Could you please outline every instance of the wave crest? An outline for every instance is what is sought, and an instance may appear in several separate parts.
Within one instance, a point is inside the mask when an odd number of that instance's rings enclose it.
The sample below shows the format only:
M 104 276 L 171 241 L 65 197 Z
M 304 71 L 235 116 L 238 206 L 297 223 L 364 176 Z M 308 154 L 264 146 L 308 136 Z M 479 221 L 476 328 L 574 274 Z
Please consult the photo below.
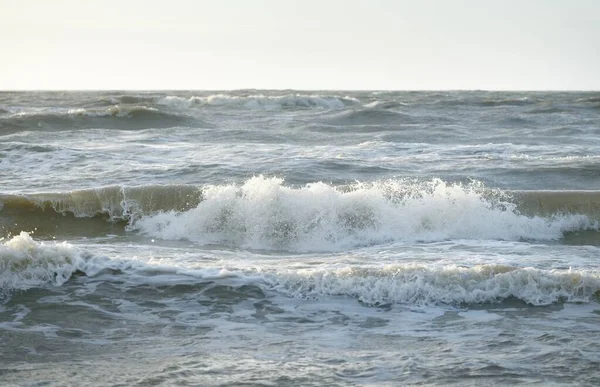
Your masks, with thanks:
M 161 111 L 155 107 L 123 105 L 116 105 L 102 108 L 81 108 L 62 110 L 23 111 L 0 117 L 0 134 L 21 130 L 40 130 L 49 129 L 54 130 L 99 128 L 108 129 L 138 129 L 172 127 L 185 123 L 188 117 L 172 112 Z
M 467 184 L 449 183 L 436 179 L 430 181 L 388 180 L 337 186 L 319 182 L 298 186 L 286 186 L 282 179 L 259 176 L 240 184 L 198 186 L 186 185 L 111 186 L 60 193 L 38 193 L 19 195 L 0 195 L 0 226 L 10 233 L 37 228 L 39 232 L 51 235 L 58 229 L 67 233 L 84 231 L 106 233 L 137 231 L 155 238 L 213 243 L 249 248 L 300 251 L 331 251 L 368 245 L 395 242 L 434 241 L 457 239 L 509 240 L 533 240 L 548 241 L 561 239 L 596 245 L 600 243 L 597 229 L 600 218 L 600 191 L 505 191 L 490 189 L 477 182 Z
M 447 304 L 451 305 L 493 303 L 513 298 L 532 305 L 546 305 L 561 301 L 576 302 L 587 302 L 598 295 L 600 288 L 600 273 L 569 270 L 547 270 L 494 265 L 482 265 L 469 268 L 456 266 L 434 267 L 413 264 L 411 265 L 394 265 L 381 268 L 346 268 L 334 270 L 312 270 L 266 275 L 266 281 L 277 290 L 289 295 L 300 298 L 310 298 L 335 295 L 341 295 L 353 297 L 368 305 L 402 304 L 417 305 Z
M 18 213 L 35 209 L 50 210 L 55 213 L 62 214 L 69 213 L 78 218 L 93 217 L 99 215 L 105 215 L 112 221 L 123 220 L 132 221 L 144 215 L 173 210 L 183 211 L 197 205 L 202 198 L 200 189 L 194 186 L 182 185 L 149 185 L 136 187 L 110 186 L 93 189 L 77 190 L 64 193 L 42 193 L 23 195 L 8 195 L 0 196 L 0 211 Z
M 34 241 L 28 233 L 23 232 L 0 245 L 0 302 L 8 297 L 13 290 L 25 290 L 46 285 L 60 286 L 64 283 L 78 270 L 82 269 L 84 261 L 78 250 L 68 243 L 47 243 Z
M 315 183 L 297 188 L 285 186 L 282 179 L 258 176 L 248 180 L 242 185 L 208 186 L 203 191 L 203 200 L 194 208 L 183 212 L 171 211 L 143 217 L 130 227 L 152 237 L 176 240 L 188 240 L 211 244 L 216 243 L 248 248 L 299 251 L 333 251 L 360 246 L 401 241 L 435 241 L 455 239 L 514 240 L 555 240 L 561 238 L 565 232 L 596 228 L 597 224 L 585 215 L 567 214 L 547 217 L 523 215 L 504 193 L 486 190 L 479 182 L 469 185 L 449 184 L 437 179 L 427 182 L 387 181 L 338 187 L 322 183 Z

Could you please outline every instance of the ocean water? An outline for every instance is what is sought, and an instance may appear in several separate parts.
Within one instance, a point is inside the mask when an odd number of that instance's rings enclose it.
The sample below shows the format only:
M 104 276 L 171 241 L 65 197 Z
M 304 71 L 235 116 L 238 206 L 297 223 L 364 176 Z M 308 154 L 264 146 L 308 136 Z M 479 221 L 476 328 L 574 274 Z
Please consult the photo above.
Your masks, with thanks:
M 0 92 L 0 386 L 242 385 L 251 386 L 510 385 L 599 385 L 600 373 L 600 93 L 451 91 L 447 92 L 264 91 L 246 90 L 227 92 Z

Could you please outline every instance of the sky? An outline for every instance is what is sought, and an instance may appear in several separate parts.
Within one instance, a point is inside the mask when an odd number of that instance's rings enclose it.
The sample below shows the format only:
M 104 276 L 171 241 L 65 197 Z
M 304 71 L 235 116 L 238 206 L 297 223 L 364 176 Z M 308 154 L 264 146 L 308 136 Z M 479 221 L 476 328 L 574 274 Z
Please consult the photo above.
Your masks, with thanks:
M 243 0 L 0 0 L 0 90 L 85 89 L 188 89 L 216 90 L 247 89 L 443 90 L 452 89 L 517 90 L 600 90 L 600 0 Z

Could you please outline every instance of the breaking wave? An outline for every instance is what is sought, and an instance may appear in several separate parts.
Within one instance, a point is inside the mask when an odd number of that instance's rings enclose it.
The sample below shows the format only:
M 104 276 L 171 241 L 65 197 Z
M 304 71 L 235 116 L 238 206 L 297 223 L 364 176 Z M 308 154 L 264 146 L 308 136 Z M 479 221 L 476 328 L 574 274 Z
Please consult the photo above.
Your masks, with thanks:
M 477 182 L 467 184 L 449 183 L 436 179 L 429 181 L 389 180 L 337 186 L 319 182 L 297 187 L 285 185 L 282 179 L 257 176 L 239 184 L 197 186 L 187 185 L 144 186 L 132 187 L 114 186 L 61 193 L 42 193 L 0 196 L 0 226 L 11 232 L 62 226 L 66 230 L 77 230 L 76 222 L 88 221 L 85 228 L 102 232 L 115 231 L 102 224 L 120 225 L 122 232 L 138 232 L 153 238 L 194 241 L 203 244 L 222 244 L 243 248 L 301 251 L 337 251 L 354 247 L 393 242 L 435 241 L 459 239 L 510 240 L 533 240 L 546 241 L 559 240 L 569 233 L 597 230 L 600 213 L 600 191 L 504 191 L 489 189 Z
M 251 178 L 242 185 L 207 186 L 202 191 L 202 200 L 195 208 L 184 211 L 171 211 L 142 217 L 129 227 L 151 237 L 174 240 L 187 240 L 209 244 L 224 244 L 244 248 L 301 251 L 338 251 L 353 247 L 401 241 L 435 241 L 455 239 L 520 240 L 559 240 L 565 233 L 596 228 L 598 223 L 584 214 L 558 212 L 547 216 L 523 214 L 516 204 L 509 199 L 506 193 L 486 190 L 481 184 L 475 183 L 470 185 L 450 184 L 437 180 L 427 182 L 385 181 L 338 187 L 322 183 L 315 183 L 297 188 L 285 186 L 281 179 L 260 177 Z M 530 204 L 532 213 L 536 213 L 535 200 Z M 536 211 L 546 211 L 548 207 L 540 207 Z
M 496 265 L 492 264 L 472 267 L 448 266 L 439 267 L 411 264 L 409 265 L 392 265 L 381 268 L 344 268 L 333 270 L 318 269 L 265 275 L 266 281 L 279 291 L 297 298 L 317 298 L 325 296 L 348 296 L 356 298 L 361 302 L 370 305 L 404 304 L 413 305 L 427 305 L 446 304 L 451 305 L 493 303 L 516 299 L 532 305 L 546 305 L 561 301 L 572 302 L 587 302 L 599 296 L 600 286 L 600 272 L 569 270 L 547 270 Z
M 82 275 L 92 277 L 103 274 L 120 275 L 119 282 L 128 281 L 127 276 L 132 274 L 135 279 L 129 286 L 161 285 L 160 274 L 167 274 L 164 279 L 170 286 L 179 281 L 183 284 L 214 282 L 227 282 L 237 278 L 239 283 L 252 283 L 287 296 L 304 299 L 318 299 L 331 296 L 342 296 L 351 297 L 366 305 L 379 306 L 398 304 L 419 306 L 438 305 L 449 305 L 456 306 L 505 302 L 512 299 L 536 306 L 552 304 L 558 302 L 589 302 L 600 297 L 600 272 L 568 269 L 556 270 L 489 264 L 467 267 L 463 266 L 408 263 L 373 267 L 309 268 L 300 270 L 286 267 L 242 269 L 231 268 L 227 270 L 211 267 L 189 270 L 185 267 L 157 265 L 131 260 L 115 260 L 102 256 L 95 256 L 89 252 L 66 243 L 36 241 L 25 231 L 7 240 L 0 240 L 0 303 L 6 302 L 15 291 L 64 285 L 72 277 Z M 240 293 L 246 288 L 253 292 L 252 287 L 240 287 Z M 105 276 L 106 281 L 115 277 Z
M 9 297 L 11 292 L 49 285 L 59 286 L 66 282 L 76 271 L 83 269 L 84 259 L 78 250 L 68 243 L 42 242 L 34 241 L 28 233 L 22 231 L 20 234 L 0 244 L 0 302 Z

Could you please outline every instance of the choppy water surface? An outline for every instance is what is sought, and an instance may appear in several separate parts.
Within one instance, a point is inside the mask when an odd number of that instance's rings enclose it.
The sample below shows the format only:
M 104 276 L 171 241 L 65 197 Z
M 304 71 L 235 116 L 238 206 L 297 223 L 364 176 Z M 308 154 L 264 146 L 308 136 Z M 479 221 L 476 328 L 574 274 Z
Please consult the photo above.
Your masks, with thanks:
M 417 92 L 320 92 L 247 90 L 232 92 L 0 92 L 0 375 L 0 382 L 9 385 L 365 385 L 600 384 L 600 304 L 599 228 L 600 213 L 600 93 Z

